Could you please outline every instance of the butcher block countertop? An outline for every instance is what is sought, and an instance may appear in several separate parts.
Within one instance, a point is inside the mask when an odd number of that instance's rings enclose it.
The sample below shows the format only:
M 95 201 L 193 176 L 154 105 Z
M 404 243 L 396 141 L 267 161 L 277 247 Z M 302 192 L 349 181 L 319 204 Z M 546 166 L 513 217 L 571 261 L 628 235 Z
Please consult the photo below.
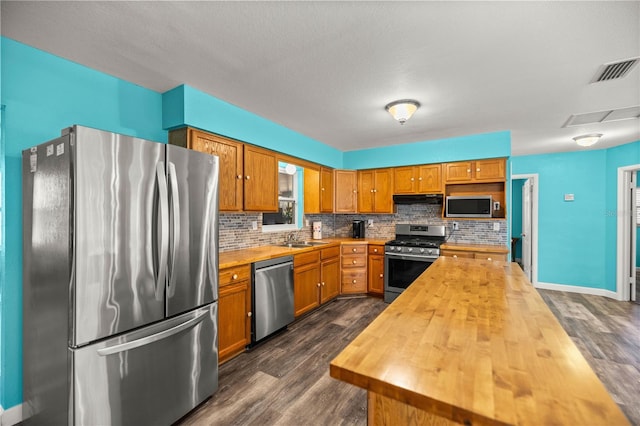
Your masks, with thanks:
M 248 248 L 224 252 L 219 253 L 219 269 L 243 265 L 259 261 L 290 255 L 294 255 L 314 250 L 317 250 L 341 244 L 384 244 L 386 240 L 344 238 L 329 238 L 320 240 L 312 240 L 327 243 L 310 247 L 296 248 L 283 247 L 276 245 L 271 245 Z
M 550 425 L 628 425 L 628 421 L 572 341 L 517 264 L 485 260 L 441 257 L 430 267 L 330 363 L 330 376 L 368 390 L 368 408 L 369 424 L 441 424 L 458 423 L 478 425 L 487 424 Z

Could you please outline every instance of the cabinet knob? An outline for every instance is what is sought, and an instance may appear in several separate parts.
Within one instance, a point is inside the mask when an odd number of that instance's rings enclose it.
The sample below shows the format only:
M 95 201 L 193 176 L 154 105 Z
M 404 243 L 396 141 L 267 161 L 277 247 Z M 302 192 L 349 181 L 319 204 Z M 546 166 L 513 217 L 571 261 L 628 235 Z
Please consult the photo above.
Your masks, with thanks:
M 325 286 L 325 283 L 323 282 L 320 284 L 323 286 Z
M 490 261 L 493 259 L 490 257 L 489 257 L 486 259 Z
M 355 248 L 353 248 L 352 251 L 355 252 L 358 250 Z
M 247 315 L 249 317 L 253 316 L 252 315 L 252 312 L 248 312 Z
M 356 193 L 358 191 L 355 189 L 354 188 L 353 193 Z
M 457 255 L 454 254 L 453 257 L 456 258 L 457 258 Z
M 418 180 L 421 181 L 424 179 L 421 177 L 420 176 Z
M 355 279 L 351 282 L 354 284 L 356 284 L 357 281 Z
M 248 174 L 246 177 L 246 180 L 249 180 L 250 178 L 250 177 Z
M 380 276 L 378 277 L 383 278 L 383 274 L 382 273 L 378 275 Z
M 235 177 L 239 180 L 242 179 L 242 175 L 238 175 Z
M 471 171 L 471 169 L 467 169 L 467 173 L 470 173 Z
M 321 188 L 321 191 L 325 191 L 325 188 Z
M 478 168 L 477 167 L 476 172 L 480 172 L 480 168 Z
M 375 189 L 372 191 L 375 193 L 377 193 L 377 190 Z
M 375 191 L 372 189 L 369 191 L 372 193 Z
M 412 177 L 410 179 L 410 181 L 414 182 L 412 181 L 416 180 Z
M 322 285 L 319 283 L 317 283 L 317 287 L 320 287 Z
M 238 275 L 237 274 L 233 274 L 232 277 L 233 281 L 234 280 L 238 278 Z
M 355 260 L 353 260 L 352 263 L 355 264 L 358 262 Z
M 376 253 L 378 252 L 378 251 L 377 247 L 376 249 L 373 250 L 375 254 Z

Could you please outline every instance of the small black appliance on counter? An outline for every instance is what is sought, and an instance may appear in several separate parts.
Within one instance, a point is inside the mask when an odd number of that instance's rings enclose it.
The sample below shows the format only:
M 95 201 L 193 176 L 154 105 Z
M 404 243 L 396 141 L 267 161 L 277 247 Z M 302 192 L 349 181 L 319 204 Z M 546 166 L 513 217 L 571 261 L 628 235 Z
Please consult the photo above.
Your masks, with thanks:
M 365 222 L 362 220 L 354 220 L 353 223 L 353 227 L 352 238 L 365 238 Z

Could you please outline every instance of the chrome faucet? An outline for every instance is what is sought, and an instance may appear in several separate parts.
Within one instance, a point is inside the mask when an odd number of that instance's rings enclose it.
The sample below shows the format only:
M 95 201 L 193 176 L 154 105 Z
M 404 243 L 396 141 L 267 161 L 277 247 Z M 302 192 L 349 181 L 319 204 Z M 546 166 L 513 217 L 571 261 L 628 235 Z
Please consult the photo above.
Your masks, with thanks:
M 286 240 L 289 243 L 294 242 L 296 239 L 296 234 L 293 232 L 292 232 L 288 234 Z

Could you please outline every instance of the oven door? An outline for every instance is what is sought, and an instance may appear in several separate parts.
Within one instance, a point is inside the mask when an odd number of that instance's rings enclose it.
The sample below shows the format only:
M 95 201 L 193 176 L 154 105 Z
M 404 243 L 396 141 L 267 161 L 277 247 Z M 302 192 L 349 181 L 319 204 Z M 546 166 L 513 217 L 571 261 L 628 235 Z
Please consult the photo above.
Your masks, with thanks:
M 406 254 L 385 254 L 385 292 L 400 293 L 405 289 L 434 262 L 438 259 L 434 257 Z

